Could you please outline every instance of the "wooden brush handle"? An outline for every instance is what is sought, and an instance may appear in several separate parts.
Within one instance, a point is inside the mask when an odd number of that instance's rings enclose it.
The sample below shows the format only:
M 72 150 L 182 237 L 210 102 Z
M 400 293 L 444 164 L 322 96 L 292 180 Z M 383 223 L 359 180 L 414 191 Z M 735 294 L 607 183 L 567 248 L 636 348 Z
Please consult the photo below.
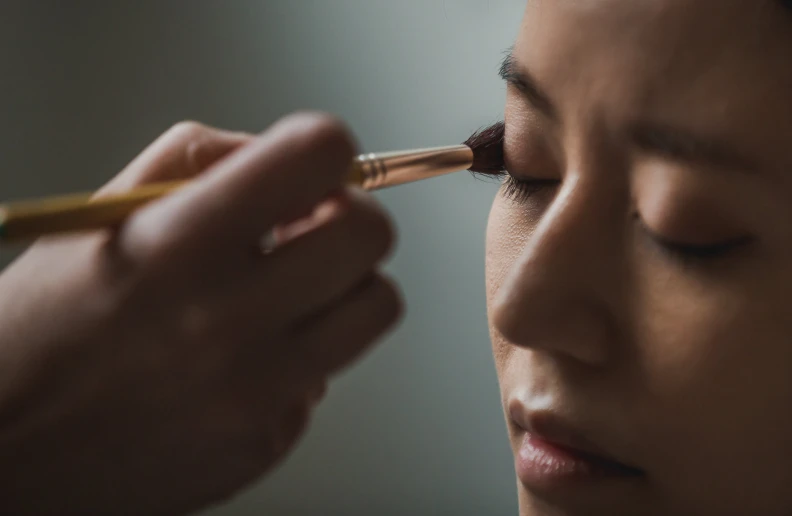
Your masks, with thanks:
M 96 197 L 94 193 L 79 194 L 10 204 L 0 207 L 0 241 L 7 242 L 30 240 L 41 236 L 59 233 L 81 231 L 117 226 L 130 215 L 145 204 L 169 194 L 184 186 L 189 181 L 175 181 L 144 185 L 126 193 Z

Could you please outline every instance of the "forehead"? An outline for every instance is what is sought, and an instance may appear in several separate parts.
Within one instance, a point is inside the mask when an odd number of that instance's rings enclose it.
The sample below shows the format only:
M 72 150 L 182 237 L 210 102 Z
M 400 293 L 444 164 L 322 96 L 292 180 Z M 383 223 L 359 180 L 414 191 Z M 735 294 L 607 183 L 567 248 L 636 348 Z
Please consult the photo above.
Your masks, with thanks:
M 545 55 L 564 53 L 561 59 L 570 68 L 584 69 L 588 62 L 601 66 L 626 69 L 635 74 L 672 78 L 709 73 L 738 73 L 762 72 L 763 76 L 787 81 L 786 86 L 792 85 L 792 10 L 781 9 L 779 2 L 771 0 L 719 0 L 715 2 L 695 0 L 528 0 L 518 44 L 522 52 L 541 51 Z M 763 77 L 749 76 L 750 82 Z
M 710 47 L 731 43 L 732 47 L 741 47 L 764 43 L 771 39 L 788 42 L 792 40 L 789 33 L 792 28 L 792 0 L 788 3 L 789 7 L 785 9 L 781 0 L 718 0 L 714 2 L 699 0 L 527 0 L 524 22 L 555 23 L 563 20 L 574 23 L 575 32 L 584 33 L 601 28 L 615 38 L 624 35 L 645 36 L 645 41 L 660 39 L 686 39 Z M 713 36 L 718 37 L 719 41 L 712 41 Z
M 636 116 L 647 117 L 674 124 L 681 122 L 696 129 L 738 138 L 764 140 L 756 144 L 788 145 L 792 127 L 792 10 L 786 10 L 772 0 L 534 0 L 529 0 L 514 53 L 516 61 L 536 76 L 561 104 L 575 102 L 561 107 L 587 113 L 595 107 L 614 116 L 628 117 Z

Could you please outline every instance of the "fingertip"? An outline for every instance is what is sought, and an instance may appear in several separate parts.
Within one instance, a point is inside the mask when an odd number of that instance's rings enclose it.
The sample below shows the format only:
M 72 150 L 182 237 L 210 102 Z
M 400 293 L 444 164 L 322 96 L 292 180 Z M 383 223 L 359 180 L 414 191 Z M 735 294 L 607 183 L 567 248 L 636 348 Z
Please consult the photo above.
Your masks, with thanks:
M 357 153 L 357 143 L 351 131 L 345 123 L 333 115 L 317 112 L 301 112 L 285 117 L 273 127 L 273 131 L 282 131 L 287 134 L 291 145 L 295 152 L 309 153 L 324 156 L 325 167 L 346 173 L 353 159 Z
M 202 136 L 207 132 L 211 131 L 214 129 L 204 124 L 194 120 L 183 120 L 172 125 L 163 135 L 163 140 L 174 141 L 189 141 Z

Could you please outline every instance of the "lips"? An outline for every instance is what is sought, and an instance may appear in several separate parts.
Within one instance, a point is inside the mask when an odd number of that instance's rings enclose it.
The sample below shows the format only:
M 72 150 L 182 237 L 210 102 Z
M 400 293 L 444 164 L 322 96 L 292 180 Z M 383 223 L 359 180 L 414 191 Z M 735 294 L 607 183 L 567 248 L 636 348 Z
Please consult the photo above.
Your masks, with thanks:
M 516 470 L 521 481 L 528 487 L 545 489 L 604 480 L 628 480 L 644 476 L 644 472 L 611 454 L 587 438 L 580 431 L 557 416 L 547 411 L 532 412 L 527 409 L 521 403 L 510 403 L 509 411 L 513 424 L 523 433 L 516 459 Z

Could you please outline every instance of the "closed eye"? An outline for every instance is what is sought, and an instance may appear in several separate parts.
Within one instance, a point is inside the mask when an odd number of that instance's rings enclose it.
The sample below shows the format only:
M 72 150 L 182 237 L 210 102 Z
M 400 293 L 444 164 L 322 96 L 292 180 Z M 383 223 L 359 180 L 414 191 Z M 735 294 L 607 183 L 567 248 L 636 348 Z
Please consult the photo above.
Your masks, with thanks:
M 503 195 L 507 198 L 516 202 L 526 202 L 531 196 L 548 188 L 555 188 L 560 182 L 559 180 L 543 179 L 530 179 L 518 178 L 507 173 L 503 185 Z
M 751 243 L 754 239 L 749 236 L 740 236 L 716 242 L 699 244 L 695 243 L 679 242 L 658 234 L 649 228 L 636 216 L 642 231 L 655 246 L 667 256 L 685 261 L 710 261 L 725 257 L 734 251 L 743 247 Z

